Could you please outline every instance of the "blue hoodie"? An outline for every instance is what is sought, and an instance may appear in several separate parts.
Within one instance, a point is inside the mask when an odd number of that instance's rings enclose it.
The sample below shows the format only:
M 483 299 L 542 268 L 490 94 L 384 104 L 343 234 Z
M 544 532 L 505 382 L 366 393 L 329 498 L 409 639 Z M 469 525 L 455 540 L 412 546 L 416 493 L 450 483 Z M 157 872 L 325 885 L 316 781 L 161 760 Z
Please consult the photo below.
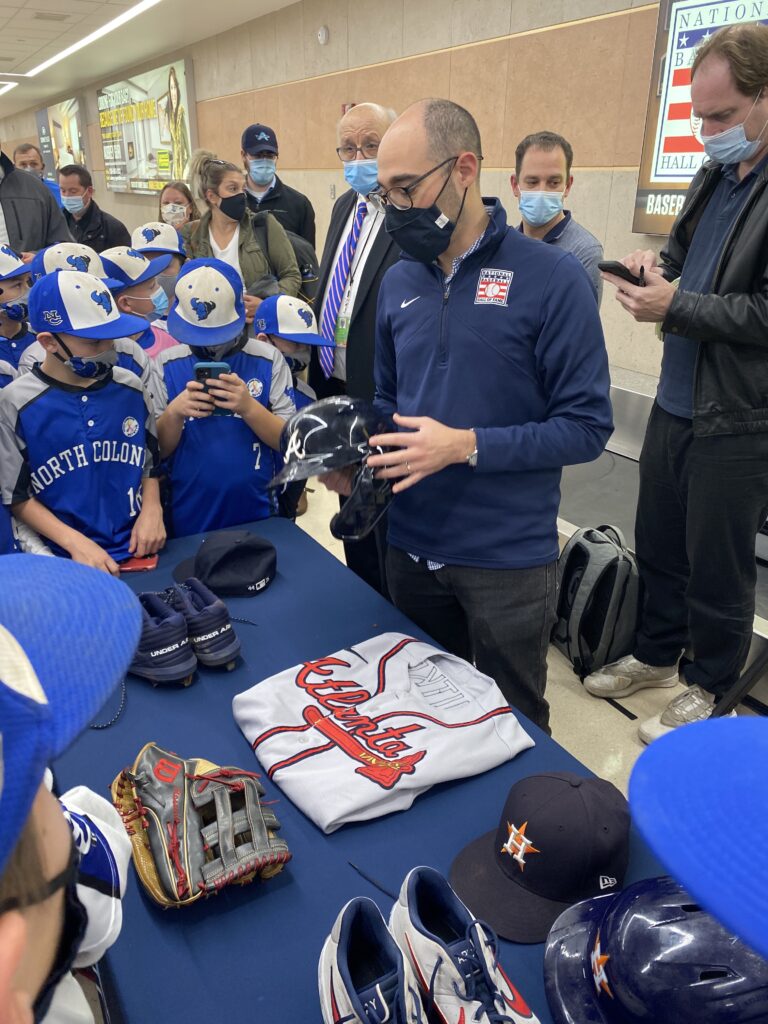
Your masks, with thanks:
M 462 262 L 449 287 L 438 264 L 426 265 L 406 256 L 385 273 L 378 300 L 375 373 L 377 406 L 383 413 L 430 417 L 449 426 L 477 431 L 478 466 L 451 465 L 396 496 L 390 509 L 388 540 L 392 546 L 440 563 L 491 568 L 525 568 L 549 563 L 558 557 L 557 519 L 562 466 L 597 459 L 613 429 L 607 356 L 600 319 L 589 279 L 576 257 L 507 228 L 505 211 L 498 200 L 485 200 L 493 206 L 489 227 L 478 248 Z

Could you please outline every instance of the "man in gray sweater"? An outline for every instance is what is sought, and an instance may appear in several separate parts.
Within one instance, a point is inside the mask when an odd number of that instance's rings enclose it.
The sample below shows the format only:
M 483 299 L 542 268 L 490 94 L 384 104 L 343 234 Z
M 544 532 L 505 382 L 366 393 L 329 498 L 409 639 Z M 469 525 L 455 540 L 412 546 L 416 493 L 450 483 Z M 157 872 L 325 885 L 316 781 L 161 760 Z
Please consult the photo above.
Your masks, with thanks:
M 72 240 L 61 210 L 50 191 L 37 176 L 16 168 L 13 163 L 4 153 L 0 152 L 0 245 L 8 245 L 28 263 L 35 252 L 55 243 Z
M 542 131 L 527 136 L 517 145 L 515 170 L 510 179 L 513 192 L 519 202 L 522 221 L 518 229 L 526 235 L 570 252 L 581 262 L 589 276 L 598 304 L 602 293 L 602 282 L 597 264 L 603 257 L 602 245 L 589 231 L 574 220 L 570 211 L 563 209 L 564 199 L 569 195 L 573 181 L 572 173 L 573 151 L 567 140 L 554 132 Z

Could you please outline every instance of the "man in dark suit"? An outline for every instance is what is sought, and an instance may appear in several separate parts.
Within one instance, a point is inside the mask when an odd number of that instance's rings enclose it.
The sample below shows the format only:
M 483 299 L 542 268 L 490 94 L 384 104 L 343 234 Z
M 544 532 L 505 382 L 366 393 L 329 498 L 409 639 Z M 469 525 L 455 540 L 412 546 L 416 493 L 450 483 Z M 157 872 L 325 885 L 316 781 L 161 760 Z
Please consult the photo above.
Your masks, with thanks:
M 308 381 L 320 398 L 340 394 L 373 400 L 374 390 L 373 368 L 376 309 L 381 280 L 389 267 L 399 259 L 399 249 L 383 228 L 383 215 L 365 198 L 377 185 L 376 158 L 381 137 L 395 118 L 395 112 L 373 103 L 361 103 L 348 110 L 337 126 L 337 153 L 343 164 L 345 179 L 351 188 L 338 198 L 333 208 L 321 262 L 315 310 L 322 335 L 335 341 L 335 348 L 313 347 Z M 364 540 L 344 545 L 348 567 L 382 594 L 387 594 L 383 564 L 386 523 L 381 523 L 380 528 Z

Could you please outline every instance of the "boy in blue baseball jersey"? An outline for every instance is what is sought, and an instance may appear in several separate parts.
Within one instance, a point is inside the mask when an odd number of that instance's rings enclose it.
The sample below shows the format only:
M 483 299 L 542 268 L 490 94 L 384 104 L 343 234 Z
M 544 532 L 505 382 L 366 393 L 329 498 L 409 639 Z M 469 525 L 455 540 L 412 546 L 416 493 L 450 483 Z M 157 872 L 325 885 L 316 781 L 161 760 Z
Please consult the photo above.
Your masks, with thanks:
M 15 367 L 9 362 L 3 359 L 0 359 L 0 389 L 3 388 L 19 375 Z
M 238 273 L 220 260 L 198 259 L 186 263 L 177 280 L 173 305 L 168 316 L 168 331 L 183 343 L 164 350 L 157 359 L 159 401 L 164 410 L 157 423 L 161 454 L 167 460 L 171 494 L 171 519 L 174 535 L 182 536 L 268 517 L 277 511 L 276 500 L 266 487 L 275 471 L 275 460 L 283 424 L 294 412 L 291 374 L 280 352 L 262 340 L 246 338 L 242 282 Z M 226 362 L 230 371 L 202 382 L 196 379 L 196 362 Z
M 29 329 L 26 321 L 28 312 L 25 300 L 29 289 L 29 268 L 9 246 L 3 244 L 0 248 L 0 359 L 18 370 L 19 362 L 24 352 L 35 340 L 35 335 Z
M 141 330 L 142 320 L 118 313 L 111 294 L 97 277 L 77 271 L 58 272 L 39 279 L 29 294 L 30 319 L 46 352 L 44 361 L 0 391 L 0 498 L 19 520 L 47 539 L 54 552 L 116 574 L 121 561 L 157 553 L 165 539 L 156 469 L 159 461 L 153 409 L 149 397 L 136 376 L 118 366 L 112 340 Z

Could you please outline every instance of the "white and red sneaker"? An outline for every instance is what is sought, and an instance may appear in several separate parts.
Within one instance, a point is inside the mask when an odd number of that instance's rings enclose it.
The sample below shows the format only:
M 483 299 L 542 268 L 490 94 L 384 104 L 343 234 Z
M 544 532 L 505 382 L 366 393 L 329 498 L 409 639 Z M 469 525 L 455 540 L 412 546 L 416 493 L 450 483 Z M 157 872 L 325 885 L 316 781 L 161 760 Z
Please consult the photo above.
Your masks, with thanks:
M 418 985 L 410 967 L 390 933 L 378 907 L 371 899 L 359 897 L 348 902 L 340 912 L 322 949 L 318 967 L 318 982 L 322 1016 L 326 1024 L 427 1024 L 419 994 Z
M 475 918 L 454 891 L 443 875 L 429 867 L 416 867 L 406 876 L 390 917 L 390 929 L 417 977 L 427 1011 L 441 1024 L 494 1024 L 502 1020 L 518 1024 L 539 1024 L 538 1020 L 498 963 L 496 936 L 489 927 Z

